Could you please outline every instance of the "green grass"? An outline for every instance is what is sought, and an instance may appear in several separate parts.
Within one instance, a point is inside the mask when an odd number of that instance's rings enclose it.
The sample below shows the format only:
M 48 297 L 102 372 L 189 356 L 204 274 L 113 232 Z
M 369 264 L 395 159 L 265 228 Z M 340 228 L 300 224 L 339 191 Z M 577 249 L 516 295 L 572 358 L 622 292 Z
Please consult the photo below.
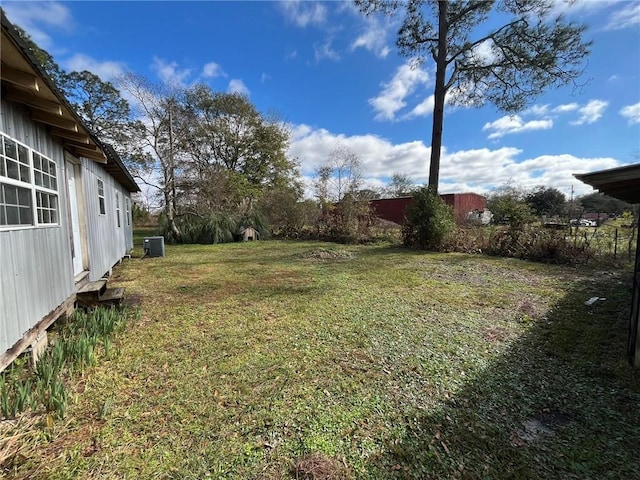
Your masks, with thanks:
M 142 316 L 112 346 L 120 352 L 88 370 L 78 382 L 64 422 L 45 423 L 24 419 L 31 447 L 12 460 L 12 474 L 38 478 L 142 478 L 293 479 L 292 467 L 301 457 L 330 459 L 342 479 L 515 478 L 637 478 L 640 463 L 636 448 L 640 440 L 639 375 L 627 365 L 625 356 L 631 270 L 604 272 L 458 254 L 427 254 L 378 245 L 357 247 L 297 242 L 260 242 L 207 246 L 166 246 L 166 257 L 125 261 L 114 273 L 113 283 L 142 296 Z M 594 295 L 607 298 L 587 308 L 583 302 Z

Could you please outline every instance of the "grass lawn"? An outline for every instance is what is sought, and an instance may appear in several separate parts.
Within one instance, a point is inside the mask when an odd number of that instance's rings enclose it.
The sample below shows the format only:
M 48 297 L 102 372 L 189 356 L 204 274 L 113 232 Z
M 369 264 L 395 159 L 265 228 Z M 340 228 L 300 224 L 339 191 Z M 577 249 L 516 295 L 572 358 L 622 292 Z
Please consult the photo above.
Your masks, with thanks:
M 166 246 L 166 258 L 126 260 L 115 269 L 111 284 L 142 296 L 142 316 L 115 343 L 119 351 L 77 379 L 76 394 L 64 421 L 22 420 L 31 431 L 20 433 L 18 424 L 0 426 L 0 434 L 22 435 L 25 446 L 12 461 L 13 474 L 30 478 L 367 479 L 640 478 L 640 384 L 637 373 L 627 365 L 625 356 L 631 277 L 630 270 L 594 271 L 459 254 L 432 254 L 378 246 L 345 246 L 297 242 L 260 242 L 206 246 Z M 583 303 L 594 295 L 607 298 L 588 307 Z

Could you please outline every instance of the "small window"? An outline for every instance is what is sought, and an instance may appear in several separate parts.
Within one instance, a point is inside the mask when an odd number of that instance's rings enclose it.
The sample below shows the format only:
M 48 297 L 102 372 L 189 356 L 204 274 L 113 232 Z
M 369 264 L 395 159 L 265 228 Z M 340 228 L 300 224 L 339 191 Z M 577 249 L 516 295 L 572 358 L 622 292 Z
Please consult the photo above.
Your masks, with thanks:
M 58 213 L 57 196 L 38 191 L 36 192 L 37 206 L 38 223 L 43 224 L 54 224 L 58 223 Z
M 117 227 L 120 228 L 121 226 L 121 218 L 120 197 L 120 193 L 116 190 L 115 195 L 116 215 Z
M 4 149 L 0 169 L 0 175 L 25 183 L 31 183 L 30 173 L 29 150 L 24 146 L 6 137 L 3 138 Z
M 129 198 L 125 198 L 125 210 L 126 222 L 127 226 L 130 226 L 131 224 L 131 211 L 130 202 Z
M 34 167 L 35 185 L 52 190 L 57 190 L 56 169 L 55 163 L 34 152 L 33 156 L 34 162 Z
M 104 191 L 104 183 L 101 179 L 97 179 L 98 196 L 99 206 L 99 212 L 101 215 L 105 215 L 106 213 L 105 192 Z
M 33 225 L 31 190 L 29 189 L 6 184 L 0 184 L 0 226 Z

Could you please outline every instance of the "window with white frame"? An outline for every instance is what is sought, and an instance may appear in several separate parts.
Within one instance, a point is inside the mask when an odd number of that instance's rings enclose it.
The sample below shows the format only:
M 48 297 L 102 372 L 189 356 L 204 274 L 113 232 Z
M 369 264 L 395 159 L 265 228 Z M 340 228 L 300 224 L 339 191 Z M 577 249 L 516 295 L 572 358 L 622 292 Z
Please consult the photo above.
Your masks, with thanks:
M 126 197 L 125 198 L 125 211 L 126 221 L 126 225 L 129 226 L 131 225 L 131 210 L 130 199 Z
M 97 182 L 98 195 L 99 207 L 99 212 L 102 216 L 106 214 L 106 206 L 105 197 L 104 182 L 100 179 L 98 177 Z
M 59 223 L 57 166 L 55 162 L 21 143 L 0 132 L 0 228 L 22 226 L 42 226 L 55 225 Z
M 116 191 L 115 194 L 116 215 L 117 223 L 117 227 L 120 228 L 121 226 L 121 218 L 120 197 L 120 192 Z

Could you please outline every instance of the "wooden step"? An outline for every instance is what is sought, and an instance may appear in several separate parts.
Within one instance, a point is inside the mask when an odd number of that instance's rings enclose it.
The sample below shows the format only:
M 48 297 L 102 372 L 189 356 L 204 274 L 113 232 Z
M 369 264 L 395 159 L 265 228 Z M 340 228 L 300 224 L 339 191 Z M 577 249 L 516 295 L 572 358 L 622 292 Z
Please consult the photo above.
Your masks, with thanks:
M 88 283 L 82 286 L 76 293 L 79 294 L 92 294 L 92 295 L 97 293 L 98 295 L 102 294 L 106 290 L 107 280 L 105 279 L 100 279 L 100 280 Z
M 80 287 L 76 293 L 76 299 L 79 306 L 87 308 L 93 308 L 99 306 L 110 306 L 108 305 L 119 306 L 122 302 L 125 290 L 123 287 L 107 288 L 107 279 L 100 279 L 100 280 L 88 283 Z
M 101 295 L 99 299 L 100 305 L 107 305 L 120 306 L 124 296 L 124 287 L 108 288 L 103 295 Z

